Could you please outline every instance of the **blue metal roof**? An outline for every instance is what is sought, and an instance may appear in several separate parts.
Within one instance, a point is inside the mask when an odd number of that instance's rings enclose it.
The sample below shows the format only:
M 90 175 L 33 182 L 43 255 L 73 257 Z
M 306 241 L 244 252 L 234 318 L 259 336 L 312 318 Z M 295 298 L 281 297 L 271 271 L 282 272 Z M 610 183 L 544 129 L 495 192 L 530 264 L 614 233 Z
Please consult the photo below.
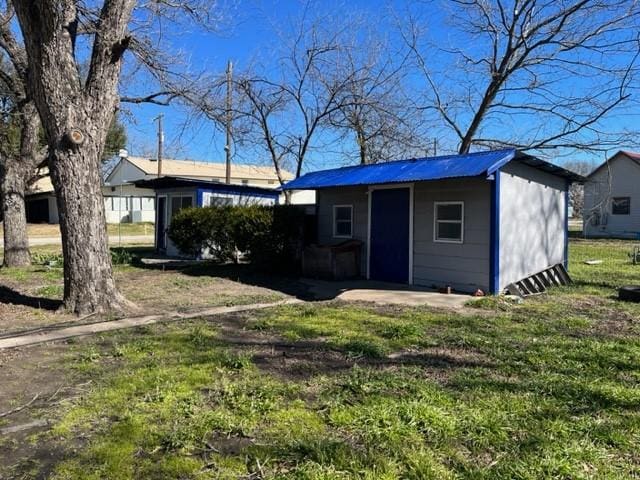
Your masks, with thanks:
M 513 149 L 473 153 L 464 155 L 454 155 L 403 160 L 367 165 L 361 165 L 314 172 L 306 174 L 285 184 L 282 189 L 289 190 L 315 189 L 329 187 L 356 185 L 368 185 L 432 180 L 461 177 L 472 177 L 482 175 L 489 175 L 512 159 L 517 151 Z
M 465 177 L 488 176 L 515 158 L 532 166 L 566 178 L 570 180 L 580 181 L 581 177 L 566 170 L 532 156 L 522 154 L 513 149 L 498 150 L 458 155 L 453 155 L 394 161 L 383 163 L 353 166 L 314 172 L 306 174 L 283 185 L 282 190 L 293 190 L 316 189 L 341 186 L 369 185 L 411 182 Z

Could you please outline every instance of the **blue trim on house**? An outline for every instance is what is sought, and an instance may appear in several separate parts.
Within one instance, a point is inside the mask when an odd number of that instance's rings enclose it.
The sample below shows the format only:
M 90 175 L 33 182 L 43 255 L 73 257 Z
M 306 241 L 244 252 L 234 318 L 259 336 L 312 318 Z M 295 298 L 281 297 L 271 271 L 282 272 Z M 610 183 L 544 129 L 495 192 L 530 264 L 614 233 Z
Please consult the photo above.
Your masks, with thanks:
M 564 229 L 565 227 L 564 238 L 564 259 L 563 263 L 566 270 L 568 270 L 568 262 L 569 232 L 569 190 L 571 183 L 567 180 L 565 184 L 565 190 L 564 194 L 565 198 L 565 206 L 564 210 L 565 216 Z
M 491 186 L 490 226 L 490 289 L 490 293 L 495 295 L 499 293 L 500 281 L 499 277 L 500 263 L 500 180 L 501 172 L 499 168 L 493 174 L 493 178 Z
M 247 192 L 246 190 L 236 189 L 232 187 L 225 187 L 223 188 L 210 189 L 208 188 L 199 188 L 197 191 L 200 199 L 199 204 L 201 206 L 202 199 L 203 193 L 221 193 L 244 196 L 245 197 L 253 197 L 274 199 L 277 200 L 281 193 L 273 191 L 272 193 L 259 192 L 253 191 Z
M 203 205 L 203 194 L 204 190 L 202 188 L 198 188 L 196 191 L 196 206 L 198 207 L 202 207 Z

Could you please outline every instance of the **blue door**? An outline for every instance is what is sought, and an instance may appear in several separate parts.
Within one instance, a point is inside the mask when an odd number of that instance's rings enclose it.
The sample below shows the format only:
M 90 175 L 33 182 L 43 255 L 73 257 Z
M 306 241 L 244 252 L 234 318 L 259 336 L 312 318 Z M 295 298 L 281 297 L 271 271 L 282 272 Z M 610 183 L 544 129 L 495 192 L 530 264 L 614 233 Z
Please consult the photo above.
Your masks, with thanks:
M 381 189 L 371 191 L 371 201 L 369 275 L 370 279 L 380 281 L 403 283 L 407 283 L 409 279 L 410 198 L 410 188 L 394 188 L 392 189 Z

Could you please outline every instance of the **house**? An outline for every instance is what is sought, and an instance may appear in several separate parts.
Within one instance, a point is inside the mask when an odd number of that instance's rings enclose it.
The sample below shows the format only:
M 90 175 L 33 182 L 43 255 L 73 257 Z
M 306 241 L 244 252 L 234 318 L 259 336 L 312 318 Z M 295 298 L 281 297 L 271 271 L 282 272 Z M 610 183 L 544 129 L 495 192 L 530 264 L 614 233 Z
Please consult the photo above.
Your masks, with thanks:
M 137 180 L 132 184 L 136 188 L 155 191 L 155 202 L 157 206 L 155 222 L 155 245 L 158 252 L 172 256 L 178 256 L 182 254 L 167 236 L 167 229 L 173 216 L 183 208 L 194 207 L 202 207 L 216 205 L 273 205 L 278 204 L 281 192 L 274 189 L 248 185 L 232 185 L 206 179 L 198 179 L 183 177 L 163 176 L 158 178 Z
M 27 188 L 25 201 L 27 222 L 32 223 L 58 223 L 59 219 L 56 198 L 53 186 L 46 168 L 42 176 L 30 185 Z
M 568 239 L 568 187 L 571 182 L 584 180 L 581 176 L 537 158 L 510 149 L 468 154 L 396 161 L 378 164 L 348 167 L 309 173 L 284 185 L 283 189 L 315 189 L 317 194 L 318 241 L 322 244 L 335 244 L 351 238 L 363 241 L 360 270 L 361 276 L 372 280 L 438 287 L 450 286 L 458 291 L 473 292 L 479 288 L 485 292 L 500 293 L 509 285 L 557 264 L 566 264 Z
M 225 183 L 226 167 L 225 163 L 200 162 L 189 160 L 162 159 L 160 171 L 157 159 L 127 156 L 121 158 L 106 178 L 103 192 L 105 199 L 105 210 L 108 223 L 151 221 L 156 217 L 153 191 L 147 188 L 135 187 L 136 180 L 151 179 L 160 176 L 195 179 L 210 182 Z M 237 164 L 231 164 L 231 184 L 271 189 L 279 188 L 280 184 L 274 167 Z M 306 192 L 294 192 L 292 203 L 315 203 L 313 192 Z M 293 178 L 293 174 L 283 170 L 282 175 L 287 180 Z
M 588 175 L 584 188 L 584 207 L 583 212 L 584 234 L 588 237 L 640 238 L 640 153 L 625 151 L 619 151 Z
M 158 178 L 158 162 L 154 159 L 138 157 L 123 156 L 106 177 L 102 189 L 105 205 L 106 223 L 135 222 L 154 222 L 156 217 L 156 194 L 152 189 L 136 187 L 135 182 L 139 180 Z M 45 176 L 37 181 L 29 191 L 27 197 L 27 215 L 29 223 L 58 223 L 57 205 L 54 190 L 49 177 Z M 226 165 L 221 163 L 199 162 L 187 160 L 178 160 L 164 159 L 162 163 L 161 176 L 185 178 L 221 183 L 225 182 Z M 274 167 L 235 164 L 231 165 L 231 183 L 235 185 L 251 186 L 275 190 L 281 186 Z M 313 191 L 293 192 L 291 202 L 298 204 L 315 204 L 315 195 Z M 285 179 L 292 179 L 294 175 L 284 170 L 282 174 Z

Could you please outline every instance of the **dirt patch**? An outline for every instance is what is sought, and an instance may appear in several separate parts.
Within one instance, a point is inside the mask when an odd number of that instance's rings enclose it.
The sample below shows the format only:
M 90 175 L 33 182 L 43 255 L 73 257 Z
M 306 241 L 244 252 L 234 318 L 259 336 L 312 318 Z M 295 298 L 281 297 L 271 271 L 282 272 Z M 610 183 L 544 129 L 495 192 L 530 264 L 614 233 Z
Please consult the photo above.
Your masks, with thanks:
M 37 470 L 41 478 L 46 478 L 46 474 L 63 455 L 63 451 L 50 445 L 31 441 L 34 436 L 48 432 L 50 422 L 54 420 L 59 404 L 81 395 L 86 385 L 86 380 L 64 368 L 64 361 L 69 345 L 61 343 L 21 349 L 14 349 L 0 352 L 0 414 L 24 407 L 21 411 L 0 418 L 0 430 L 4 431 L 0 443 L 0 478 L 17 478 L 18 472 Z

